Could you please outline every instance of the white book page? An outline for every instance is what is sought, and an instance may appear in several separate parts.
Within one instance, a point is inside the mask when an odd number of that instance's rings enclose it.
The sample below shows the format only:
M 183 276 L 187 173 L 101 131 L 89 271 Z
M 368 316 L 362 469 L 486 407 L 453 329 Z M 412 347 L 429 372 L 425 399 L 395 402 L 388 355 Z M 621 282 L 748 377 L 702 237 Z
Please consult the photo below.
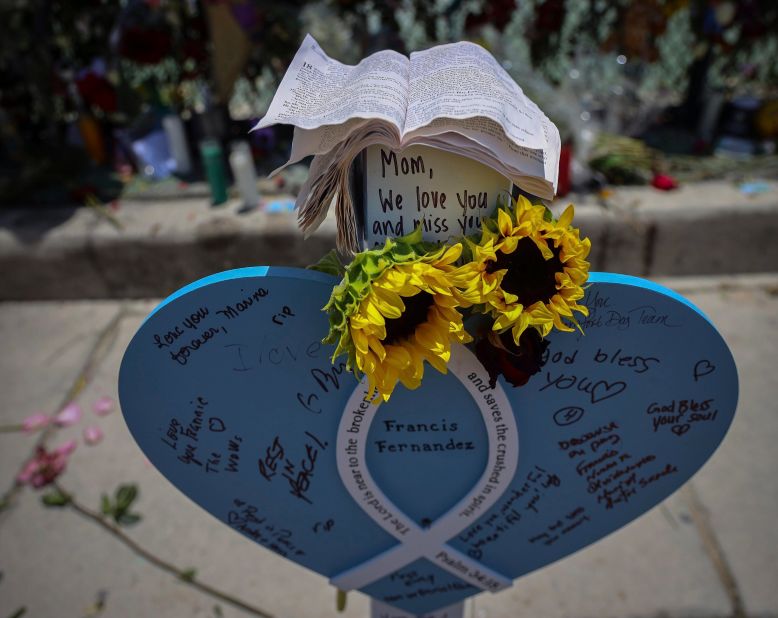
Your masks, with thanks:
M 526 97 L 515 82 L 486 50 L 472 43 L 462 42 L 437 47 L 411 54 L 408 103 L 403 135 L 410 133 L 440 117 L 461 119 L 479 116 L 490 118 L 502 126 L 508 138 L 517 145 L 528 148 L 546 150 L 548 145 L 544 123 L 547 119 L 540 109 Z
M 351 161 L 366 147 L 373 144 L 392 144 L 399 147 L 399 131 L 390 124 L 373 122 L 351 133 L 348 138 L 326 153 L 314 156 L 308 179 L 298 195 L 296 206 L 298 210 L 298 222 L 307 237 L 320 225 L 331 208 L 335 208 L 337 223 L 337 245 L 340 250 L 355 252 L 359 250 L 357 224 L 349 184 L 349 174 Z
M 517 145 L 506 136 L 502 128 L 497 122 L 485 117 L 473 117 L 460 120 L 455 120 L 447 118 L 437 118 L 427 125 L 416 130 L 404 138 L 408 141 L 415 140 L 420 137 L 429 137 L 446 133 L 457 133 L 480 145 L 490 151 L 507 166 L 522 174 L 536 175 L 553 181 L 545 175 L 544 162 L 544 154 L 542 150 L 529 148 Z
M 298 162 L 309 155 L 318 155 L 327 153 L 340 144 L 348 140 L 351 135 L 356 133 L 372 120 L 353 118 L 345 123 L 338 125 L 327 125 L 314 129 L 302 129 L 295 126 L 290 156 L 286 162 L 271 173 L 271 178 L 287 167 Z
M 542 124 L 547 143 L 544 153 L 544 162 L 545 178 L 553 184 L 555 194 L 558 187 L 558 181 L 559 167 L 561 152 L 561 139 L 558 128 L 544 115 Z
M 400 129 L 404 123 L 408 89 L 408 58 L 394 51 L 382 51 L 365 58 L 356 66 L 345 65 L 329 57 L 311 36 L 307 35 L 289 67 L 272 101 L 267 113 L 254 128 L 260 128 L 276 124 L 290 124 L 305 129 L 313 129 L 326 125 L 339 125 L 353 118 L 368 118 L 386 120 Z
M 553 199 L 554 193 L 554 188 L 551 182 L 544 180 L 542 176 L 523 173 L 507 166 L 503 160 L 496 158 L 491 150 L 475 143 L 458 133 L 454 132 L 436 136 L 421 138 L 413 143 L 426 145 L 456 154 L 463 155 L 491 167 L 522 188 L 543 199 Z

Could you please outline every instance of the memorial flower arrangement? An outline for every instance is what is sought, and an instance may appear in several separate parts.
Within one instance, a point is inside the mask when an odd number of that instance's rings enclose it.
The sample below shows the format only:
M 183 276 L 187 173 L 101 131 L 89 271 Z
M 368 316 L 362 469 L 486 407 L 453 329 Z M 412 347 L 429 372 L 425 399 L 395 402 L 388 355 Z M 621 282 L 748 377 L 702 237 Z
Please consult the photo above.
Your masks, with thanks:
M 568 332 L 579 326 L 575 314 L 588 315 L 588 309 L 577 302 L 583 298 L 589 267 L 590 240 L 580 238 L 579 230 L 572 225 L 574 210 L 571 204 L 556 221 L 544 205 L 534 204 L 522 196 L 509 206 L 499 206 L 494 217 L 483 219 L 481 233 L 442 245 L 424 242 L 420 228 L 405 236 L 386 240 L 384 247 L 361 252 L 342 270 L 343 276 L 324 309 L 329 315 L 330 330 L 324 341 L 336 345 L 333 359 L 346 353 L 348 368 L 367 377 L 369 393 L 386 402 L 399 381 L 410 390 L 420 386 L 426 362 L 446 374 L 451 344 L 475 342 L 475 352 L 489 372 L 493 386 L 499 374 L 516 387 L 524 384 L 539 370 L 547 343 L 543 340 L 554 328 Z M 475 337 L 465 329 L 465 317 L 481 315 L 483 319 L 473 320 Z

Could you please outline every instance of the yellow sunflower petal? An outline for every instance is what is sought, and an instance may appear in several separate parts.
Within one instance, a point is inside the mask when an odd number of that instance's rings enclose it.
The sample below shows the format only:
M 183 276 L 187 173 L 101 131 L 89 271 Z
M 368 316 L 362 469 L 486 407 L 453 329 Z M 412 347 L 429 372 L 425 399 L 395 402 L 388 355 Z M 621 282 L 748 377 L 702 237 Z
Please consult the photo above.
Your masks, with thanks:
M 565 210 L 558 220 L 557 225 L 562 228 L 568 228 L 572 223 L 574 216 L 574 207 L 571 203 Z
M 498 209 L 497 214 L 498 218 L 497 220 L 499 232 L 504 236 L 509 236 L 513 228 L 513 224 L 511 219 L 509 215 L 502 209 Z
M 382 289 L 378 287 L 374 287 L 371 294 L 371 300 L 379 310 L 386 318 L 393 319 L 399 318 L 405 309 L 405 306 L 399 294 L 393 291 Z
M 546 240 L 542 238 L 537 238 L 533 237 L 532 239 L 535 244 L 543 256 L 544 260 L 549 260 L 553 258 L 554 254 L 550 248 L 549 248 Z

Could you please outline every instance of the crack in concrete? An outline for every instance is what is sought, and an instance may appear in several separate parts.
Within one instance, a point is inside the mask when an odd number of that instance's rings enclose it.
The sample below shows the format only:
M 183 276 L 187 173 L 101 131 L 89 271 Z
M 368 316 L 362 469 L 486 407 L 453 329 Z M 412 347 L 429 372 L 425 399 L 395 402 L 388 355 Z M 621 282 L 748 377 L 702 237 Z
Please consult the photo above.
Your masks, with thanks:
M 88 263 L 93 267 L 96 274 L 105 287 L 109 298 L 118 291 L 111 281 L 99 257 L 99 253 L 94 240 L 92 232 L 87 235 L 84 252 Z
M 700 536 L 705 551 L 730 601 L 732 610 L 731 618 L 747 618 L 742 596 L 739 586 L 722 547 L 710 521 L 708 510 L 702 502 L 691 481 L 684 487 L 683 491 L 687 498 L 693 522 Z

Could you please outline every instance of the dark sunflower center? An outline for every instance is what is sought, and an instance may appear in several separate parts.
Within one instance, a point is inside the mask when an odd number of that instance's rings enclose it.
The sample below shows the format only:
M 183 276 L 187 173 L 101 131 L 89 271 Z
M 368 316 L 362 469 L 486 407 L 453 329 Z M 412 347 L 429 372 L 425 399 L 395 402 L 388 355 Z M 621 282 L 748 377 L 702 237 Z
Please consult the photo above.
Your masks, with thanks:
M 426 322 L 429 308 L 433 305 L 434 299 L 432 295 L 426 292 L 422 292 L 410 297 L 403 297 L 403 301 L 405 305 L 405 310 L 399 318 L 389 319 L 385 320 L 386 337 L 383 342 L 385 344 L 392 344 L 411 336 L 419 325 Z
M 563 265 L 559 257 L 561 249 L 550 246 L 554 256 L 546 261 L 534 242 L 529 238 L 523 238 L 519 242 L 515 251 L 510 254 L 498 253 L 498 260 L 487 263 L 487 272 L 491 273 L 498 270 L 507 269 L 508 271 L 502 281 L 501 287 L 506 291 L 518 296 L 520 304 L 526 307 L 540 301 L 547 303 L 556 293 L 556 273 L 563 272 Z

